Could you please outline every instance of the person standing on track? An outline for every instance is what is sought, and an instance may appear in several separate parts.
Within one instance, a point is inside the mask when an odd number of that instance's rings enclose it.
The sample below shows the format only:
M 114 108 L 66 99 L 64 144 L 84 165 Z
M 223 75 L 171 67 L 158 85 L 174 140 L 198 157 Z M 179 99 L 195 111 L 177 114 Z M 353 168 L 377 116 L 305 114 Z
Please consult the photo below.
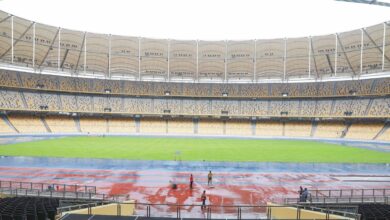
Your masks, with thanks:
M 206 199 L 207 199 L 206 195 L 206 191 L 204 190 L 201 196 L 202 203 L 201 208 L 202 209 L 206 208 Z
M 191 173 L 190 178 L 190 189 L 194 188 L 193 187 L 193 176 Z
M 208 176 L 208 186 L 212 185 L 212 176 L 213 176 L 211 171 L 209 171 Z

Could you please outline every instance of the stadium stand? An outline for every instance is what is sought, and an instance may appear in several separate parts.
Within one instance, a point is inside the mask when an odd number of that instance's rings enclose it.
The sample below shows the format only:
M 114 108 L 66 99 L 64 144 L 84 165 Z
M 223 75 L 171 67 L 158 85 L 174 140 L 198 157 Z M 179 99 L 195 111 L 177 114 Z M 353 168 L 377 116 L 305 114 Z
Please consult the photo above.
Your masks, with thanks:
M 388 129 L 382 128 L 390 116 L 390 78 L 387 73 L 390 69 L 387 59 L 390 55 L 389 46 L 383 54 L 377 49 L 383 45 L 383 24 L 365 28 L 367 38 L 363 38 L 366 45 L 360 50 L 353 49 L 360 43 L 361 29 L 337 34 L 344 46 L 337 48 L 341 52 L 337 58 L 338 62 L 335 70 L 334 35 L 316 36 L 310 38 L 311 58 L 307 38 L 236 41 L 187 41 L 154 39 L 119 36 L 110 36 L 90 33 L 86 36 L 81 32 L 61 28 L 62 44 L 57 49 L 56 27 L 36 23 L 36 40 L 32 41 L 31 30 L 24 33 L 23 40 L 15 41 L 13 58 L 10 52 L 11 23 L 9 14 L 0 10 L 0 28 L 4 31 L 0 38 L 0 64 L 0 109 L 5 118 L 0 126 L 0 132 L 67 133 L 79 132 L 94 133 L 144 133 L 241 135 L 303 137 L 350 138 L 388 140 Z M 21 35 L 30 24 L 28 20 L 13 16 L 15 24 L 13 31 Z M 87 53 L 81 50 L 84 40 L 89 41 Z M 35 45 L 35 60 L 32 59 L 31 48 Z M 360 73 L 360 61 L 364 64 Z M 108 57 L 109 48 L 112 53 Z M 110 39 L 111 47 L 107 44 Z
M 387 126 L 387 128 L 378 138 L 378 140 L 386 141 L 390 141 L 390 130 Z
M 360 204 L 358 208 L 358 213 L 361 214 L 361 219 L 368 220 L 372 220 L 381 219 L 386 220 L 390 219 L 390 205 L 386 204 Z
M 315 137 L 328 138 L 339 138 L 342 136 L 344 129 L 345 131 L 346 125 L 342 122 L 320 122 L 317 126 L 315 134 Z
M 353 123 L 349 128 L 347 133 L 346 134 L 345 138 L 356 139 L 365 139 L 372 140 L 379 132 L 383 127 L 384 126 L 383 123 L 370 123 L 365 122 L 361 123 Z
M 29 116 L 25 115 L 19 116 L 13 115 L 9 115 L 8 117 L 13 126 L 21 133 L 46 133 L 47 131 L 43 123 L 39 117 Z
M 369 110 L 368 115 L 377 116 L 385 116 L 390 114 L 390 98 L 380 98 L 376 99 L 372 99 L 372 102 L 371 107 Z
M 280 122 L 266 121 L 257 121 L 256 126 L 256 135 L 259 136 L 284 136 L 284 123 Z
M 78 109 L 76 97 L 77 96 L 65 94 L 59 96 L 62 104 L 61 104 L 63 111 L 67 111 L 71 112 L 73 111 L 77 111 Z
M 60 76 L 36 74 L 5 70 L 0 70 L 0 85 L 9 88 L 23 88 L 37 90 L 62 91 L 101 94 L 115 94 L 145 96 L 177 96 L 200 97 L 255 97 L 259 98 L 272 97 L 311 97 L 354 96 L 358 95 L 363 96 L 375 94 L 381 95 L 390 93 L 388 88 L 389 78 L 381 79 L 373 79 L 337 82 L 307 83 L 290 83 L 286 84 L 280 83 L 258 84 L 235 84 L 221 85 L 213 83 L 204 83 L 200 84 L 190 83 L 183 83 L 143 82 L 139 82 L 85 78 L 75 78 L 64 76 Z
M 286 122 L 285 125 L 285 136 L 294 137 L 310 137 L 312 128 L 312 124 L 309 122 Z
M 109 128 L 108 128 L 110 133 L 134 133 L 136 132 L 136 128 L 134 119 L 130 118 L 112 118 L 108 119 Z
M 226 130 L 225 134 L 228 135 L 244 135 L 242 136 L 252 135 L 252 126 L 251 121 L 247 120 L 227 120 L 226 123 Z
M 102 118 L 96 118 L 82 117 L 84 118 L 80 118 L 80 127 L 82 132 L 91 133 L 107 133 L 107 120 Z
M 1 219 L 8 219 L 12 220 L 17 219 L 28 219 L 47 220 L 45 219 L 55 220 L 56 218 L 57 209 L 59 206 L 59 199 L 53 198 L 48 198 L 26 197 L 10 197 L 8 198 L 4 198 L 0 199 L 0 215 Z
M 198 134 L 211 135 L 221 135 L 225 133 L 225 129 L 224 122 L 219 120 L 204 119 L 200 119 L 199 121 L 198 128 Z
M 10 127 L 3 118 L 1 118 L 0 123 L 0 133 L 15 133 L 15 130 Z
M 70 116 L 48 116 L 43 120 L 45 120 L 50 129 L 52 133 L 74 133 L 78 132 L 74 119 L 69 117 Z
M 167 133 L 167 120 L 163 119 L 156 119 L 152 118 L 150 119 L 142 118 L 140 121 L 140 133 Z
M 189 119 L 176 119 L 175 118 L 167 120 L 167 129 L 168 133 L 173 134 L 194 134 L 194 125 L 193 120 Z

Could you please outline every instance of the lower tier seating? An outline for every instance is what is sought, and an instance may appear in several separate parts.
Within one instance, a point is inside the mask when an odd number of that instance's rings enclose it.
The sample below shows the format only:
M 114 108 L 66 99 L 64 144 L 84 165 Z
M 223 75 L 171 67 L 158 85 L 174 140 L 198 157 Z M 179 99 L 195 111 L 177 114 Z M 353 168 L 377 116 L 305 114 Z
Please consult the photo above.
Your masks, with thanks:
M 0 134 L 25 133 L 75 133 L 104 134 L 108 133 L 115 134 L 146 134 L 150 133 L 161 134 L 188 134 L 238 136 L 290 137 L 339 138 L 390 141 L 390 129 L 389 125 L 379 121 L 352 121 L 348 122 L 340 121 L 327 121 L 295 120 L 285 121 L 265 119 L 261 120 L 237 119 L 186 118 L 144 117 L 139 118 L 135 117 L 115 117 L 79 116 L 75 117 L 60 115 L 38 116 L 13 114 L 11 115 L 3 115 L 0 121 Z
M 0 199 L 0 219 L 7 220 L 28 219 L 45 220 L 49 219 L 54 220 L 56 216 L 57 209 L 59 206 L 59 199 L 49 198 L 23 197 L 10 197 L 8 198 L 4 198 Z

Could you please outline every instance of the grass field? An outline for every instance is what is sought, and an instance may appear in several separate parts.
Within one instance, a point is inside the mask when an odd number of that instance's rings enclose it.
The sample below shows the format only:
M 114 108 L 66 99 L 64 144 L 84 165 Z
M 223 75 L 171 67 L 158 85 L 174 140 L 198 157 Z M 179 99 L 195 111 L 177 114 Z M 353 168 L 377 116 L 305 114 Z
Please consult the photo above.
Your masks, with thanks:
M 390 153 L 376 151 L 358 148 L 346 147 L 340 145 L 311 141 L 285 140 L 266 140 L 232 139 L 178 138 L 138 137 L 68 137 L 63 138 L 29 142 L 19 143 L 0 146 L 0 155 L 15 156 L 63 157 L 90 158 L 103 158 L 124 159 L 147 160 L 173 160 L 176 151 L 181 151 L 181 160 L 232 161 L 255 161 L 278 162 L 319 162 L 342 163 L 390 163 Z

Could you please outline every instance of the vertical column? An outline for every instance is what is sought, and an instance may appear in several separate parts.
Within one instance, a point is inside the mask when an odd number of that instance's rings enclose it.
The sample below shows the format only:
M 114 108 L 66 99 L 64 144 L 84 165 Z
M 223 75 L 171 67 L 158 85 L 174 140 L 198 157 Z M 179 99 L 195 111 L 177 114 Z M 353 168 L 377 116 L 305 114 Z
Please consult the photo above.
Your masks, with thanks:
M 61 29 L 59 26 L 58 33 L 58 49 L 57 64 L 57 70 L 59 73 L 61 66 L 61 62 L 60 64 L 61 60 L 60 58 L 61 54 L 61 49 L 60 51 L 61 45 Z
M 308 75 L 310 79 L 311 76 L 311 36 L 309 36 L 308 39 L 309 48 L 308 55 Z
M 338 53 L 338 35 L 336 32 L 335 37 L 335 62 L 334 73 L 336 77 L 337 75 L 337 69 Z
M 138 54 L 138 68 L 139 74 L 138 72 L 139 76 L 138 79 L 141 80 L 141 38 L 138 38 L 138 51 L 139 49 Z
M 87 31 L 84 36 L 84 75 L 86 72 L 86 58 L 87 54 L 86 56 L 87 52 Z
M 228 42 L 229 41 L 225 40 L 225 57 L 224 61 L 225 59 L 224 67 L 225 73 L 225 77 L 224 81 L 226 84 L 227 80 L 227 61 L 228 63 L 227 48 Z
M 385 51 L 386 47 L 385 49 L 386 39 L 386 25 L 387 25 L 385 21 L 383 24 L 384 29 L 383 32 L 383 37 L 382 52 L 382 71 L 384 70 L 385 64 Z
M 11 63 L 13 63 L 14 57 L 14 17 L 12 14 L 11 19 Z
M 36 44 L 35 40 L 36 36 L 35 38 L 36 32 L 35 34 L 36 27 L 35 29 L 36 24 L 34 21 L 33 26 L 33 33 L 32 46 L 33 50 L 32 55 L 32 65 L 34 69 L 35 67 L 35 42 Z
M 199 40 L 196 40 L 196 74 L 195 79 L 198 83 L 199 81 Z
M 286 66 L 287 50 L 287 38 L 285 38 L 284 41 L 284 55 L 283 62 L 284 60 L 283 65 L 283 82 L 286 78 Z
M 168 38 L 168 47 L 167 62 L 167 68 L 168 74 L 167 72 L 168 83 L 170 80 L 170 41 Z
M 256 73 L 257 57 L 257 47 L 256 43 L 257 45 L 257 41 L 255 38 L 254 43 L 254 60 L 253 64 L 254 62 L 254 66 L 253 70 L 254 68 L 253 77 L 253 82 L 256 82 Z
M 364 41 L 364 32 L 362 28 L 361 30 L 361 46 L 360 50 L 361 48 L 360 55 L 360 74 L 364 73 L 363 72 L 363 57 Z
M 108 77 L 111 78 L 111 36 L 113 35 L 109 34 L 108 39 L 108 45 L 109 43 L 108 48 L 109 46 L 108 51 Z

